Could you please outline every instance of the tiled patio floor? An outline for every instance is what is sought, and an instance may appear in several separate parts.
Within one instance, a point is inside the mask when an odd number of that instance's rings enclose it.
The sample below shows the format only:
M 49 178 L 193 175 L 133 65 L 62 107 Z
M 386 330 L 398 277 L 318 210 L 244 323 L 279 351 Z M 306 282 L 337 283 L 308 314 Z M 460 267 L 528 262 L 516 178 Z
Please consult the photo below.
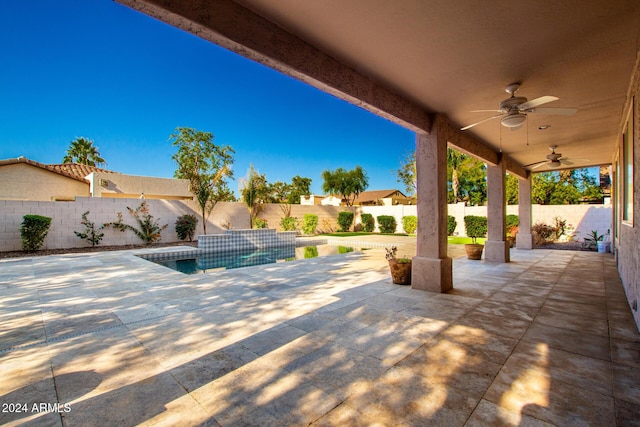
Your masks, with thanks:
M 454 259 L 455 290 L 447 294 L 431 294 L 392 284 L 381 248 L 361 253 L 192 276 L 174 272 L 122 252 L 26 258 L 0 261 L 0 400 L 0 425 L 211 425 L 216 426 L 361 425 L 416 426 L 559 425 L 627 426 L 640 424 L 640 340 L 611 255 L 568 251 L 512 251 L 512 263 L 496 264 Z M 61 412 L 34 411 L 33 403 L 61 403 Z M 18 412 L 10 404 L 27 404 L 26 412 Z

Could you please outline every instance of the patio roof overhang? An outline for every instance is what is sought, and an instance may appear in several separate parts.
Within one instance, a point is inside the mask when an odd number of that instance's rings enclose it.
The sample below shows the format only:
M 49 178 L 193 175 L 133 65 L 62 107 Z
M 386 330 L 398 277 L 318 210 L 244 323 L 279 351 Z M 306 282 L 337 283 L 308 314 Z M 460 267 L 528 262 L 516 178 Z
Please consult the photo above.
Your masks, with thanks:
M 596 166 L 611 163 L 625 111 L 633 68 L 637 60 L 640 42 L 640 3 L 634 0 L 607 2 L 592 0 L 561 2 L 504 2 L 497 0 L 481 2 L 390 2 L 383 0 L 329 0 L 322 2 L 251 0 L 172 1 L 168 0 L 116 0 L 121 3 L 299 79 L 419 133 L 429 133 L 435 113 L 447 117 L 449 144 L 495 165 L 502 153 L 508 156 L 507 170 L 524 178 L 531 171 L 523 166 L 545 159 L 550 145 L 556 145 L 563 156 L 573 159 L 572 167 Z M 496 109 L 502 100 L 509 96 L 503 89 L 512 82 L 522 83 L 518 95 L 532 99 L 547 95 L 559 97 L 548 107 L 571 107 L 579 109 L 573 117 L 530 113 L 523 127 L 512 132 L 495 119 L 462 132 L 460 128 L 492 114 L 470 112 L 481 109 Z M 535 171 L 548 170 L 546 164 Z

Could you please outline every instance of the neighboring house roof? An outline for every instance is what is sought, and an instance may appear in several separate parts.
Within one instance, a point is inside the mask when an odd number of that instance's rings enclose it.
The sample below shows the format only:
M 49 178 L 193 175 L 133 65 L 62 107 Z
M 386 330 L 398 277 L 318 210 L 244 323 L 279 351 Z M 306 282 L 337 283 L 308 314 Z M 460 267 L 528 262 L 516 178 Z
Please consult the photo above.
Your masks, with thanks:
M 361 192 L 355 200 L 353 204 L 359 204 L 372 201 L 375 201 L 379 199 L 389 198 L 394 196 L 398 193 L 400 193 L 401 197 L 406 197 L 402 192 L 396 189 L 391 189 L 387 190 L 377 190 L 367 191 Z
M 26 158 L 22 156 L 12 159 L 0 160 L 0 166 L 20 163 L 24 163 L 43 169 L 56 173 L 63 176 L 87 183 L 88 181 L 84 178 L 91 173 L 96 172 L 101 172 L 116 173 L 108 170 L 82 164 L 71 163 L 46 165 Z

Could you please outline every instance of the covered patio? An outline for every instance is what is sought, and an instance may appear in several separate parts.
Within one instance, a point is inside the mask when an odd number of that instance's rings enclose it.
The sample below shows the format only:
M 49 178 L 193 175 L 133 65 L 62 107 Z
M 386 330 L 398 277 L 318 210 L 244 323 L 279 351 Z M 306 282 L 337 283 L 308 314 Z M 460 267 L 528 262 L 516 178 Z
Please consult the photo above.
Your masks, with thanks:
M 382 248 L 359 253 L 188 276 L 142 260 L 129 251 L 62 255 L 0 261 L 0 377 L 1 403 L 27 403 L 27 411 L 0 412 L 0 424 L 7 425 L 308 425 L 479 425 L 565 425 L 623 426 L 637 423 L 640 406 L 640 340 L 612 255 L 587 252 L 512 249 L 510 264 L 453 259 L 454 289 L 447 293 L 430 293 L 392 284 Z M 56 412 L 33 411 L 33 402 L 58 404 Z
M 487 164 L 488 239 L 485 245 L 485 260 L 507 264 L 511 257 L 506 237 L 506 173 L 518 178 L 520 224 L 516 243 L 519 249 L 532 249 L 531 214 L 532 173 L 611 164 L 613 214 L 611 231 L 617 266 L 636 324 L 640 325 L 638 309 L 640 266 L 637 249 L 640 242 L 639 217 L 640 89 L 640 4 L 636 0 L 547 2 L 461 1 L 457 3 L 372 0 L 281 1 L 263 0 L 115 0 L 120 3 L 288 75 L 411 130 L 416 134 L 417 215 L 418 221 L 416 253 L 413 262 L 413 289 L 444 293 L 455 287 L 451 259 L 447 251 L 447 150 L 448 146 L 483 160 Z

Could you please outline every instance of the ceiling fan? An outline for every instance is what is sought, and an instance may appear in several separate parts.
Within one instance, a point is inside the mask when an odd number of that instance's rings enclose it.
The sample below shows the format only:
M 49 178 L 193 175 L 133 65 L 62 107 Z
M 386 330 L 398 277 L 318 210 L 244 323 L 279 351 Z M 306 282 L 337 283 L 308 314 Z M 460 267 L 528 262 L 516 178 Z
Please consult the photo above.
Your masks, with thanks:
M 532 170 L 546 165 L 552 168 L 557 168 L 563 165 L 570 166 L 574 164 L 567 157 L 563 157 L 561 153 L 556 153 L 555 150 L 557 147 L 557 145 L 548 146 L 551 151 L 551 153 L 546 156 L 546 160 L 541 161 L 530 164 L 525 166 L 526 168 L 531 167 Z
M 513 83 L 506 86 L 505 91 L 512 96 L 502 101 L 499 105 L 499 109 L 495 110 L 474 110 L 470 112 L 490 112 L 499 113 L 462 128 L 460 130 L 466 130 L 475 126 L 493 119 L 500 118 L 502 125 L 513 130 L 520 128 L 522 124 L 526 121 L 527 115 L 532 113 L 543 114 L 566 115 L 574 115 L 578 110 L 574 108 L 539 108 L 539 106 L 560 99 L 554 96 L 544 96 L 528 101 L 527 98 L 514 95 L 521 85 L 518 83 Z

